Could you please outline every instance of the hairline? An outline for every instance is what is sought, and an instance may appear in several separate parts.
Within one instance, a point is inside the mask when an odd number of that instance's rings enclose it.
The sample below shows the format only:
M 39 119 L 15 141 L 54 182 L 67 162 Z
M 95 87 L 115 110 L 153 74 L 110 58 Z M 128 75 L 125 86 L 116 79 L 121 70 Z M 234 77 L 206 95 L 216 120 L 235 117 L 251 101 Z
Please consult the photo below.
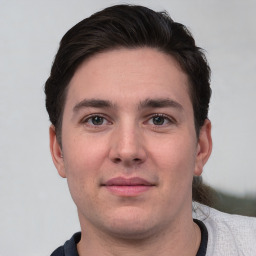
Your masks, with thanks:
M 177 53 L 173 52 L 168 53 L 168 52 L 161 48 L 148 45 L 144 44 L 146 45 L 129 46 L 125 46 L 119 45 L 111 47 L 92 53 L 88 56 L 84 56 L 75 69 L 72 75 L 66 85 L 61 96 L 61 110 L 55 126 L 57 139 L 59 144 L 62 146 L 62 132 L 63 116 L 66 103 L 67 96 L 69 91 L 70 83 L 73 77 L 80 67 L 86 62 L 93 58 L 97 55 L 103 53 L 119 50 L 124 49 L 129 49 L 131 50 L 136 49 L 140 49 L 145 48 L 154 49 L 161 53 L 165 54 L 167 56 L 172 57 L 175 61 L 175 63 L 180 70 L 187 76 L 187 82 L 186 86 L 188 87 L 188 94 L 192 105 L 194 125 L 197 138 L 199 137 L 199 132 L 201 128 L 199 124 L 197 124 L 197 121 L 195 115 L 194 103 L 193 94 L 192 83 L 191 79 L 189 75 L 179 62 Z

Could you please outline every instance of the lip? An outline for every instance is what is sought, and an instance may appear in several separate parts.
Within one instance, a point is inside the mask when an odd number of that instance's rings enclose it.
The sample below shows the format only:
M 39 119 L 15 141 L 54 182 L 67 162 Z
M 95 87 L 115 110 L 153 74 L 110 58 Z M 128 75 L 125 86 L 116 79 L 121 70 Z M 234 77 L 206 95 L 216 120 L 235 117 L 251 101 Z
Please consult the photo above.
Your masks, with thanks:
M 109 180 L 105 183 L 105 186 L 134 186 L 138 185 L 147 186 L 152 186 L 153 184 L 146 180 L 142 178 L 138 177 L 127 178 L 121 177 L 116 177 Z
M 155 186 L 154 184 L 142 178 L 138 177 L 127 178 L 121 177 L 116 177 L 109 180 L 104 184 L 103 185 L 107 190 L 113 194 L 120 196 L 132 197 L 137 196 L 151 189 Z

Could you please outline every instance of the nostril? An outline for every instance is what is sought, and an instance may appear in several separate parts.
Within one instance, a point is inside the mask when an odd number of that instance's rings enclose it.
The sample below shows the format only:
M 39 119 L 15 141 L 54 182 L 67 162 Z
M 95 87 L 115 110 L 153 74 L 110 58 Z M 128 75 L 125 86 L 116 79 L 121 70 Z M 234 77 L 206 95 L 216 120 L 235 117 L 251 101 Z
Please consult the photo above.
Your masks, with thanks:
M 127 162 L 128 161 L 127 160 L 121 160 L 123 159 L 116 157 L 118 158 L 114 158 L 113 161 L 113 162 L 117 164 L 123 162 Z M 141 161 L 141 159 L 139 158 L 133 158 L 135 159 L 128 160 L 129 161 L 128 162 L 133 163 L 131 162 L 136 163 L 140 163 Z
M 121 159 L 119 158 L 115 158 L 114 161 L 116 163 L 120 163 L 121 161 Z

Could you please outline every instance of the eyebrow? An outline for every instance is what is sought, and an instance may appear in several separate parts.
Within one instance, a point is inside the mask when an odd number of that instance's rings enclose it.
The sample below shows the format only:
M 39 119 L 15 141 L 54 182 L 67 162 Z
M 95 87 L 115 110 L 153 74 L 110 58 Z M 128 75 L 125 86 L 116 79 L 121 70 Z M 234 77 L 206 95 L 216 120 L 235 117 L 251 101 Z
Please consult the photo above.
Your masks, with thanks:
M 167 98 L 151 99 L 149 98 L 145 100 L 141 102 L 140 101 L 139 109 L 150 108 L 161 108 L 170 107 L 175 108 L 179 110 L 183 110 L 183 108 L 181 104 L 171 99 Z
M 168 98 L 164 98 L 154 99 L 149 98 L 140 102 L 138 109 L 153 108 L 161 108 L 170 107 L 175 108 L 180 110 L 184 110 L 181 104 L 173 100 Z M 112 108 L 115 106 L 114 105 L 111 101 L 99 99 L 84 99 L 75 105 L 73 109 L 73 112 L 78 112 L 80 109 L 88 107 L 97 108 Z
M 114 106 L 114 104 L 107 100 L 95 99 L 85 99 L 75 105 L 73 109 L 73 112 L 78 112 L 80 109 L 88 107 L 99 108 L 110 108 Z

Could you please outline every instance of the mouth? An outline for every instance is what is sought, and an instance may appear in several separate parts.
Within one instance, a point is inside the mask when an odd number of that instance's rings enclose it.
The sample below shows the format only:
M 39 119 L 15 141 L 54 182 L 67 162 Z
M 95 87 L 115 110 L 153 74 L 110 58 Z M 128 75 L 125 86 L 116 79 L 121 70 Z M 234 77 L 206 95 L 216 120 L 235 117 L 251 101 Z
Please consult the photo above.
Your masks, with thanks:
M 146 180 L 139 177 L 126 178 L 122 177 L 117 177 L 109 180 L 104 184 L 101 186 L 104 186 L 107 190 L 113 194 L 120 196 L 131 197 L 137 196 L 148 191 L 154 187 L 156 185 Z

